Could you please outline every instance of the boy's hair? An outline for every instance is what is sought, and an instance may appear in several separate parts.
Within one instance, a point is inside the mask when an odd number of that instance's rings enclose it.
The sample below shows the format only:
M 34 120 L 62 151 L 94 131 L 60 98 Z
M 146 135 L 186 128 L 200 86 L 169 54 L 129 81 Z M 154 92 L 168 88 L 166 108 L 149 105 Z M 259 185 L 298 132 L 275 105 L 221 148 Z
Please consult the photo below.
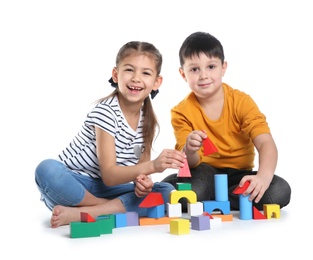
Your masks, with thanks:
M 205 32 L 195 32 L 188 36 L 183 43 L 179 51 L 179 56 L 181 68 L 183 66 L 186 58 L 190 58 L 195 55 L 199 56 L 202 52 L 203 53 L 209 57 L 214 57 L 219 58 L 222 62 L 223 65 L 224 61 L 224 54 L 223 47 L 219 40 L 210 34 Z
M 162 56 L 158 49 L 152 44 L 147 42 L 135 41 L 130 41 L 122 46 L 119 51 L 116 57 L 116 67 L 118 67 L 119 63 L 124 59 L 130 55 L 135 54 L 133 53 L 139 54 L 143 54 L 154 59 L 157 72 L 157 76 L 159 76 L 161 72 L 162 62 Z M 159 129 L 159 124 L 157 118 L 155 114 L 152 106 L 150 97 L 149 96 L 145 98 L 143 106 L 144 121 L 142 130 L 143 132 L 144 146 L 145 152 L 151 155 L 152 144 L 156 133 L 156 130 Z M 96 102 L 100 102 L 108 98 L 119 94 L 118 84 L 116 88 L 112 93 L 107 96 L 100 99 Z

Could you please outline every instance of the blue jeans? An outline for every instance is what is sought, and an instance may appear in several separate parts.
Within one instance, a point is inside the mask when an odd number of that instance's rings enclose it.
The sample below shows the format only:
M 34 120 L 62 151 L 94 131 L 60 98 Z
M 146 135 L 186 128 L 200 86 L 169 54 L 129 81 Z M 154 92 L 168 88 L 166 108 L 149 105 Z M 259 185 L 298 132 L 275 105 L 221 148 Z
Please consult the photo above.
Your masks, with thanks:
M 48 159 L 41 162 L 37 167 L 35 171 L 35 180 L 41 194 L 41 198 L 49 209 L 52 210 L 54 206 L 58 205 L 69 206 L 76 206 L 84 199 L 86 189 L 87 190 L 96 197 L 110 199 L 119 198 L 123 204 L 127 212 L 137 212 L 139 216 L 147 216 L 147 209 L 138 207 L 144 198 L 139 198 L 135 195 L 134 190 L 135 185 L 133 183 L 129 183 L 113 186 L 106 186 L 101 179 L 95 179 L 91 177 L 78 174 L 72 171 L 61 162 L 53 159 Z M 174 186 L 168 183 L 155 182 L 152 191 L 161 193 L 165 204 L 169 202 L 169 196 L 171 191 L 175 189 Z

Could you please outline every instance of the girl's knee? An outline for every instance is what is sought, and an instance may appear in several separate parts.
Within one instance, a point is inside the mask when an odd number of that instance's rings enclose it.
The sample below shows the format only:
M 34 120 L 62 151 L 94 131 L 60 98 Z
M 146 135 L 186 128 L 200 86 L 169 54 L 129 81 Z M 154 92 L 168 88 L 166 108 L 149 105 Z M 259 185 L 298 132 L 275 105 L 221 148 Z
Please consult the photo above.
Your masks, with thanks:
M 60 162 L 52 159 L 46 159 L 39 163 L 35 170 L 35 180 L 37 184 L 37 185 L 41 185 L 43 183 L 50 182 L 51 179 L 56 179 L 58 176 L 59 171 L 60 167 L 60 163 L 62 165 Z

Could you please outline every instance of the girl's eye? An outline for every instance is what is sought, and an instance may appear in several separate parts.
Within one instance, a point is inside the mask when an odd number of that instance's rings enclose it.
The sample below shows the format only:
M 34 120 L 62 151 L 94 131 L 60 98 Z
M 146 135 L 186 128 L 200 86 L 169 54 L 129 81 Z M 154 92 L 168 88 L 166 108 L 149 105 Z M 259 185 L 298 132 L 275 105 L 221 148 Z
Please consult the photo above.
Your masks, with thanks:
M 144 75 L 149 75 L 147 76 L 152 75 L 148 72 L 143 72 Z
M 132 71 L 134 70 L 130 68 L 126 68 L 125 71 Z

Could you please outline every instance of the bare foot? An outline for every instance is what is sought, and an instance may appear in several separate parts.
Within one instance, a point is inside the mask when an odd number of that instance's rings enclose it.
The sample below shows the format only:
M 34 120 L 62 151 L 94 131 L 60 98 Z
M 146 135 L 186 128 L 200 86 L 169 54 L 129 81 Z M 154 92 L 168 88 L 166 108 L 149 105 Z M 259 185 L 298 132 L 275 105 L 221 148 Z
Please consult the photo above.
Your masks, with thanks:
M 67 207 L 59 205 L 58 205 L 56 206 L 55 206 L 52 212 L 52 215 L 50 223 L 52 228 L 56 228 L 63 225 L 67 225 L 71 223 L 69 222 L 75 222 L 80 221 L 80 212 L 81 212 L 80 208 L 74 207 Z
M 69 207 L 58 205 L 53 208 L 52 215 L 50 223 L 52 228 L 56 228 L 64 225 L 68 225 L 72 222 L 77 222 L 81 221 L 81 212 L 87 212 L 94 218 L 102 214 L 111 214 L 119 212 L 125 212 L 125 208 L 121 201 L 117 198 L 110 200 L 104 199 L 105 203 L 95 205 L 91 206 L 77 207 Z

